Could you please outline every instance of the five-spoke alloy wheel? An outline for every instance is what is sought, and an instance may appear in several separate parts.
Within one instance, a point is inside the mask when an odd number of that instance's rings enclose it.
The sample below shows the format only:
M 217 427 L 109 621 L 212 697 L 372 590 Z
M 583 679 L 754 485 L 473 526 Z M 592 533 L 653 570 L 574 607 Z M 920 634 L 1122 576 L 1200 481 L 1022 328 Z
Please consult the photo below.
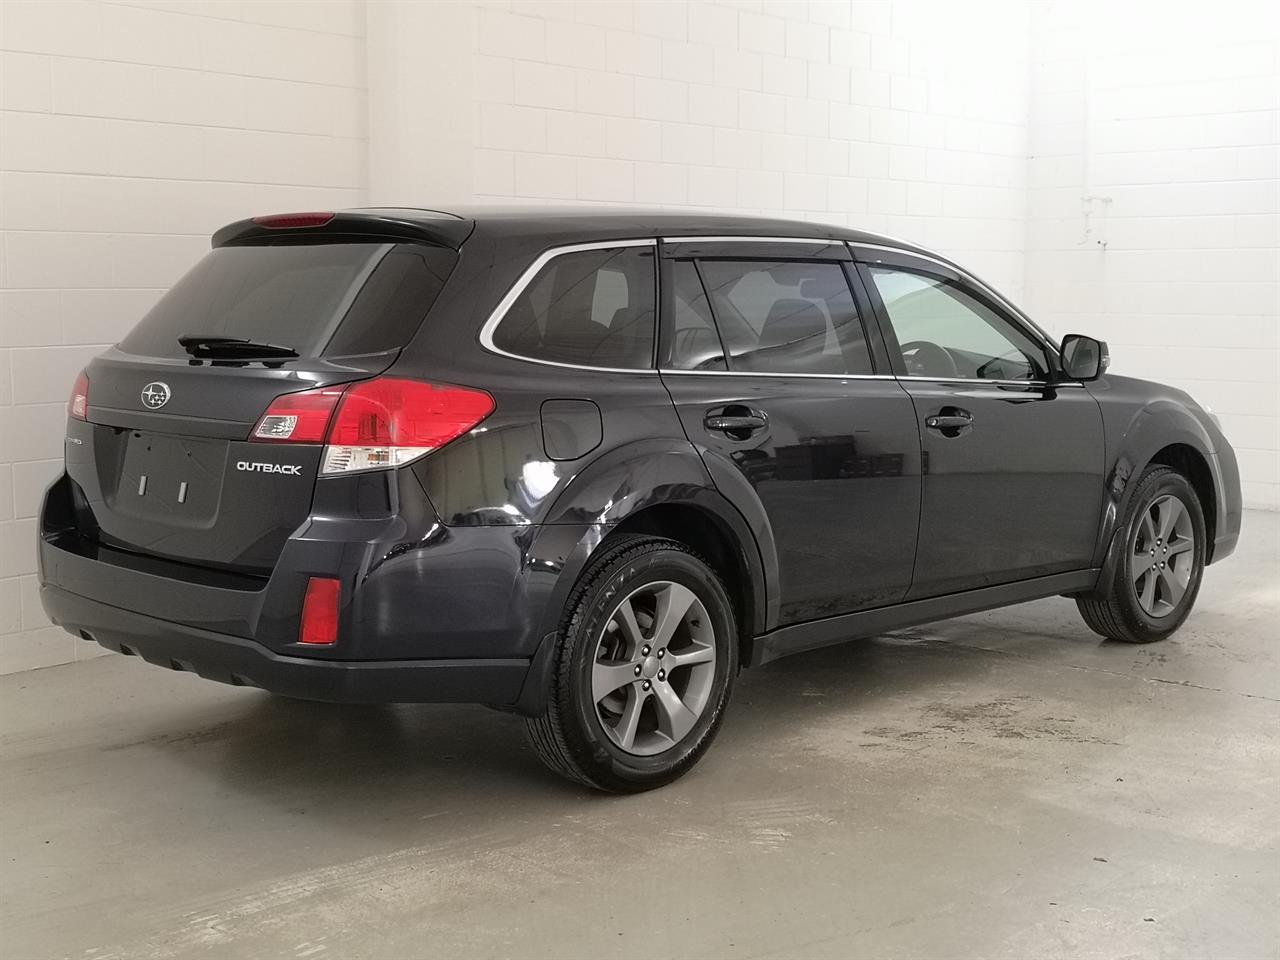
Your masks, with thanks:
M 1176 496 L 1167 494 L 1159 497 L 1142 512 L 1139 522 L 1134 528 L 1129 561 L 1130 573 L 1141 609 L 1153 618 L 1163 618 L 1176 610 L 1191 581 L 1195 566 L 1195 536 L 1190 513 Z
M 601 632 L 592 669 L 592 695 L 605 731 L 620 749 L 639 756 L 650 756 L 674 747 L 689 733 L 707 705 L 713 686 L 716 656 L 714 630 L 704 605 L 691 589 L 672 581 L 657 581 L 638 588 L 622 599 Z
M 1207 543 L 1203 510 L 1199 497 L 1187 478 L 1169 466 L 1150 465 L 1136 482 L 1123 517 L 1114 550 L 1122 552 L 1112 558 L 1110 579 L 1100 585 L 1098 595 L 1077 598 L 1077 605 L 1087 625 L 1097 633 L 1110 639 L 1139 643 L 1161 640 L 1179 627 L 1192 608 L 1202 579 Z
M 688 770 L 709 746 L 723 716 L 737 669 L 738 637 L 734 610 L 721 580 L 704 561 L 681 544 L 658 538 L 623 535 L 600 549 L 570 595 L 557 647 L 547 712 L 526 721 L 531 742 L 545 763 L 557 772 L 594 787 L 615 792 L 635 792 L 668 783 Z

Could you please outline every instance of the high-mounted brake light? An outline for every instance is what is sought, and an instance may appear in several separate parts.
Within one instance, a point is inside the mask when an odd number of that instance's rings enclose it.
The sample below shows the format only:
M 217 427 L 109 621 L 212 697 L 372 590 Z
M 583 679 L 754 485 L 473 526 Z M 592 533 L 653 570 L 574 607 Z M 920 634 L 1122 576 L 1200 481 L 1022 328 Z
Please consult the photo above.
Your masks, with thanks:
M 478 389 L 384 376 L 345 387 L 326 387 L 277 397 L 257 425 L 250 439 L 261 442 L 326 443 L 321 473 L 329 475 L 402 465 L 444 446 L 473 429 L 494 411 L 494 399 L 486 392 Z
M 269 229 L 287 229 L 325 226 L 334 218 L 334 212 L 300 212 L 292 213 L 258 216 L 252 218 L 252 222 L 259 226 Z
M 338 579 L 310 577 L 304 599 L 299 635 L 299 642 L 303 644 L 320 645 L 330 645 L 336 642 L 338 636 L 339 606 L 342 585 Z
M 83 421 L 87 420 L 89 381 L 86 373 L 82 370 L 77 376 L 68 403 L 68 413 L 70 417 Z

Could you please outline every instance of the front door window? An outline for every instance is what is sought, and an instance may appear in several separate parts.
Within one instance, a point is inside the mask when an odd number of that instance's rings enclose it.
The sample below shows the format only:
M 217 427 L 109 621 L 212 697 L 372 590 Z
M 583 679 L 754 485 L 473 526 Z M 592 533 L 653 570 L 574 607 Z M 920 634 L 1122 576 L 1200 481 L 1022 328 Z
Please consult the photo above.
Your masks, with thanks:
M 888 315 L 908 376 L 942 379 L 964 379 L 1033 381 L 1047 379 L 1047 369 L 1043 349 L 1029 336 L 970 294 L 959 284 L 943 278 L 900 269 L 874 267 L 869 270 Z

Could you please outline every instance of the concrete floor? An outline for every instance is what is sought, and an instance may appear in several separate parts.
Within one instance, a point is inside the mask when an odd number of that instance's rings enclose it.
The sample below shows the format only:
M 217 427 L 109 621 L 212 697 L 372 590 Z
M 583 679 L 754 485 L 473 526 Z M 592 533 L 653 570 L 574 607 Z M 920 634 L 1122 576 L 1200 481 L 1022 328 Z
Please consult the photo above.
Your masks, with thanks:
M 1196 614 L 1175 639 L 1148 648 L 1101 642 L 1086 631 L 1069 601 L 1055 599 L 799 656 L 744 674 L 720 740 L 694 774 L 660 792 L 624 799 L 589 794 L 542 772 L 514 718 L 477 707 L 342 708 L 290 702 L 113 657 L 7 677 L 1 686 L 0 955 L 7 957 L 307 957 L 1275 957 L 1280 951 L 1280 686 L 1275 625 L 1280 614 L 1280 516 L 1253 513 L 1238 555 L 1209 571 Z

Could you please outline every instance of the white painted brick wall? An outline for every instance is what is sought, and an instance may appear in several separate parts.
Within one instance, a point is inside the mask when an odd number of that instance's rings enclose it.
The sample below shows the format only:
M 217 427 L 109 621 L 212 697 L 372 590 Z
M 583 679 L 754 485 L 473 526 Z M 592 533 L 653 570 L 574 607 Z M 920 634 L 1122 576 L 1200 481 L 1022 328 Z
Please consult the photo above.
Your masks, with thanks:
M 849 224 L 914 239 L 959 257 L 1017 298 L 1023 289 L 1028 135 L 1028 8 L 1022 3 L 801 2 L 687 3 L 676 0 L 605 3 L 480 2 L 470 5 L 465 55 L 474 78 L 470 91 L 473 136 L 435 146 L 469 157 L 470 180 L 451 187 L 459 199 L 487 202 L 596 202 L 723 209 Z M 370 193 L 381 202 L 441 202 L 437 191 L 402 178 L 374 179 Z
M 1055 333 L 1089 332 L 1110 341 L 1114 372 L 1171 382 L 1207 403 L 1219 414 L 1240 461 L 1246 506 L 1280 508 L 1280 7 L 1273 3 L 1228 2 L 1209 9 L 1180 4 L 1071 2 L 1050 4 L 1035 25 L 1027 270 L 1028 307 Z M 1110 198 L 1094 201 L 1086 224 L 1084 196 Z
M 353 205 L 363 202 L 367 184 L 364 7 L 360 0 L 303 4 L 286 2 L 120 3 L 97 0 L 0 0 L 0 673 L 92 656 L 97 649 L 48 624 L 38 603 L 34 573 L 35 517 L 43 489 L 60 469 L 66 394 L 77 371 L 103 347 L 117 339 L 206 248 L 212 229 L 253 212 Z

